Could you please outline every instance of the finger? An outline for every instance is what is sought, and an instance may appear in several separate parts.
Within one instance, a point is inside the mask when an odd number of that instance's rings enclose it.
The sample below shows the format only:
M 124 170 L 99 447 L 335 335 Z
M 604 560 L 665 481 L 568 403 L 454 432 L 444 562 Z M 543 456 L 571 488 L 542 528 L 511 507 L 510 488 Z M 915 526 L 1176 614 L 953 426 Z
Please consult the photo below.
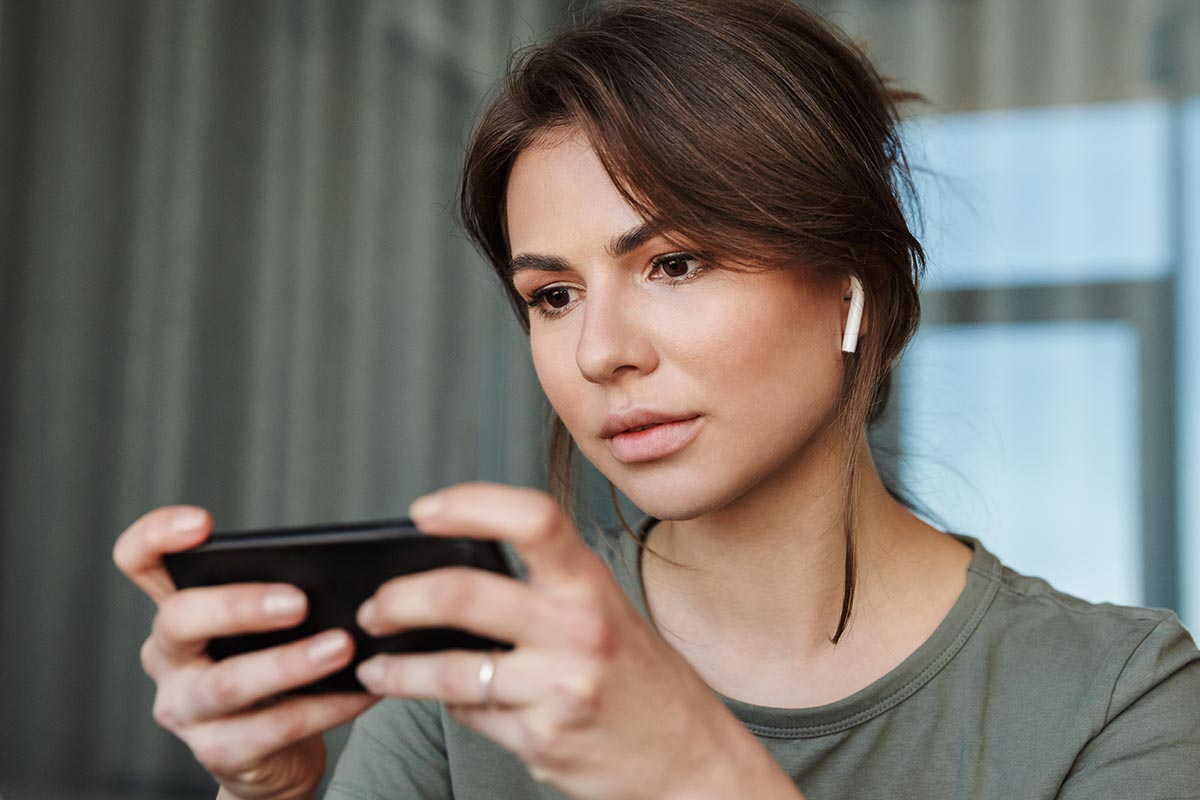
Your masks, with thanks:
M 570 618 L 561 602 L 518 580 L 482 570 L 464 567 L 446 567 L 387 580 L 360 608 L 357 620 L 362 629 L 376 637 L 409 628 L 432 627 L 455 627 L 511 643 L 545 644 L 565 640 Z
M 198 760 L 216 775 L 232 775 L 250 768 L 266 756 L 291 744 L 342 724 L 354 718 L 381 699 L 364 693 L 332 693 L 291 698 L 276 705 L 235 716 L 199 724 L 187 731 L 184 737 Z
M 212 522 L 205 510 L 194 506 L 166 506 L 146 513 L 126 529 L 115 542 L 112 555 L 115 565 L 146 594 L 157 602 L 176 588 L 161 563 L 161 553 L 184 550 L 199 544 L 207 537 Z
M 408 512 L 421 530 L 431 534 L 458 535 L 501 540 L 511 544 L 529 567 L 531 581 L 568 582 L 577 580 L 591 570 L 594 557 L 560 507 L 548 494 L 534 489 L 487 482 L 469 482 L 448 487 L 414 501 Z
M 551 781 L 556 767 L 560 764 L 568 768 L 572 760 L 568 753 L 565 762 L 562 749 L 564 728 L 569 726 L 552 706 L 536 706 L 532 708 L 492 708 L 475 705 L 450 705 L 446 707 L 449 714 L 463 725 L 489 738 L 515 754 L 524 764 L 533 778 L 544 783 Z
M 154 713 L 164 726 L 184 727 L 203 721 L 227 716 L 272 699 L 283 692 L 312 683 L 347 666 L 353 658 L 353 640 L 345 630 L 331 629 L 320 634 L 283 645 L 227 658 L 206 667 L 197 675 L 189 676 L 186 688 L 176 693 L 167 693 Z
M 303 620 L 307 612 L 307 602 L 304 593 L 289 584 L 261 583 L 247 583 L 191 588 L 174 592 L 161 601 L 152 626 L 152 635 L 166 661 L 181 662 L 194 658 L 205 650 L 209 640 L 221 636 L 294 627 Z
M 570 654 L 525 648 L 501 653 L 457 650 L 403 655 L 379 655 L 365 661 L 356 670 L 359 680 L 374 694 L 420 699 L 438 700 L 450 704 L 482 704 L 485 700 L 485 665 L 490 655 L 493 667 L 490 683 L 490 700 L 499 707 L 518 707 L 549 699 L 560 701 L 588 700 L 594 697 L 598 684 L 595 673 L 585 661 Z

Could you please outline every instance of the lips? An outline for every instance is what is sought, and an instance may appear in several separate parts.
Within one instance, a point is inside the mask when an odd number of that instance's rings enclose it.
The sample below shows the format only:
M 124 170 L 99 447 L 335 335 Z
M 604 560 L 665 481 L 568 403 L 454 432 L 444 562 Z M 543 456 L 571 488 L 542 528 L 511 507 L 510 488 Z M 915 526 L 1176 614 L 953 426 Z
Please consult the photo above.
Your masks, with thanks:
M 699 434 L 702 424 L 702 419 L 699 415 L 688 419 L 661 422 L 646 426 L 634 426 L 642 430 L 627 430 L 610 437 L 605 440 L 611 455 L 618 461 L 625 464 L 632 464 L 657 460 L 674 454 L 688 446 Z
M 601 428 L 600 434 L 602 438 L 609 439 L 617 435 L 641 428 L 645 429 L 652 426 L 682 421 L 698 417 L 695 412 L 676 412 L 647 408 L 633 408 L 620 413 L 610 414 L 605 420 Z

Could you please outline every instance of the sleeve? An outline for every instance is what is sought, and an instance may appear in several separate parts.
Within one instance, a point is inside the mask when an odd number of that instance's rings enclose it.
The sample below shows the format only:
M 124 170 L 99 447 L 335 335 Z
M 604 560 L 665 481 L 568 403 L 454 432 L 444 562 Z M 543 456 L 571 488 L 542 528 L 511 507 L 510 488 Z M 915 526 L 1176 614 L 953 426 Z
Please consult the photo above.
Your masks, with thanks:
M 1146 800 L 1200 800 L 1200 653 L 1193 639 L 1173 612 L 1169 612 L 1145 635 L 1129 655 L 1114 684 L 1102 727 L 1081 750 L 1059 791 L 1058 800 L 1114 800 L 1137 797 Z
M 324 799 L 329 800 L 407 800 L 411 798 L 451 798 L 452 794 L 442 722 L 438 702 L 385 698 L 355 719 L 345 746 L 333 770 Z

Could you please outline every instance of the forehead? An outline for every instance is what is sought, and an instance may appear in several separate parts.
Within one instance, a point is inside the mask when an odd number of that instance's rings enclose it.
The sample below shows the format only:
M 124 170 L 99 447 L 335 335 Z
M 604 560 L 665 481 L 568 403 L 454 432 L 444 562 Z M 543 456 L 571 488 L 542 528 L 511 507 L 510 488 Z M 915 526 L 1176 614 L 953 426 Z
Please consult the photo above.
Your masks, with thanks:
M 506 191 L 506 220 L 511 251 L 516 254 L 525 250 L 548 250 L 609 238 L 616 230 L 624 231 L 644 221 L 621 195 L 609 177 L 596 153 L 582 132 L 575 130 L 542 137 L 521 152 L 514 161 Z

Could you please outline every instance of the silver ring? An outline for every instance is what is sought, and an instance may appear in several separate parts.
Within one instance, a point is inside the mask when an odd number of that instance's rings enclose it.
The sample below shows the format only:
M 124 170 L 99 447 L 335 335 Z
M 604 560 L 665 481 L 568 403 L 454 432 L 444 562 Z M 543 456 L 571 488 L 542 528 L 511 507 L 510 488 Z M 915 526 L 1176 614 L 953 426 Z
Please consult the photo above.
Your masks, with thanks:
M 494 699 L 492 695 L 492 688 L 495 672 L 495 658 L 494 654 L 489 652 L 485 656 L 479 672 L 479 680 L 482 697 L 480 704 L 487 707 L 491 707 L 494 703 Z

